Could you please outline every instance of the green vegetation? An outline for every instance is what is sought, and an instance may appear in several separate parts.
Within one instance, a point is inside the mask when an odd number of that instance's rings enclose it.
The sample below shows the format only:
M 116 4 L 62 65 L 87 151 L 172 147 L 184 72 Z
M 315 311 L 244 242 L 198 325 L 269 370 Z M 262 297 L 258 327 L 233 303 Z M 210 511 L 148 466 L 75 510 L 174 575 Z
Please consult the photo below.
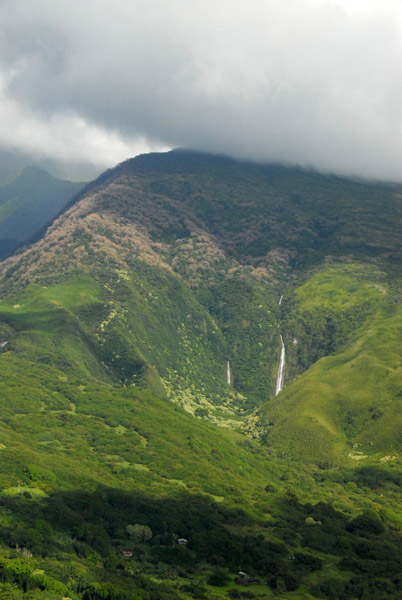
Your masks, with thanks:
M 225 384 L 226 345 L 221 332 L 206 310 L 192 296 L 177 276 L 163 270 L 139 264 L 137 269 L 122 277 L 119 271 L 110 273 L 109 283 L 97 282 L 88 278 L 80 278 L 50 287 L 28 287 L 20 296 L 0 301 L 0 317 L 4 326 L 8 326 L 7 349 L 26 359 L 57 366 L 69 374 L 80 375 L 91 379 L 150 387 L 161 395 L 175 396 L 177 402 L 192 412 L 198 408 L 233 402 L 237 395 Z
M 398 599 L 402 593 L 401 430 L 401 349 L 400 238 L 396 229 L 401 210 L 401 188 L 349 181 L 296 170 L 237 163 L 224 158 L 175 152 L 130 160 L 91 183 L 36 242 L 2 263 L 0 295 L 0 596 L 14 600 L 83 600 L 269 598 Z M 273 397 L 282 334 L 286 348 L 285 389 Z M 228 359 L 233 381 L 225 382 Z
M 302 596 L 320 594 L 328 587 L 340 590 L 339 598 L 354 598 L 357 589 L 370 587 L 369 599 L 379 597 L 383 585 L 391 599 L 401 593 L 395 575 L 402 571 L 400 539 L 396 529 L 402 518 L 395 500 L 402 484 L 399 463 L 389 467 L 330 470 L 275 458 L 259 443 L 194 419 L 176 406 L 144 390 L 86 382 L 66 376 L 53 367 L 29 363 L 4 352 L 0 361 L 2 406 L 0 466 L 1 541 L 0 576 L 5 594 L 11 583 L 15 599 L 42 589 L 45 598 L 60 594 L 73 598 L 112 597 L 130 598 L 134 590 L 138 597 L 185 598 L 198 594 L 208 599 L 243 589 L 233 582 L 239 569 L 269 584 L 250 588 L 268 598 L 278 589 L 297 590 Z M 181 536 L 189 541 L 184 547 L 176 543 Z
M 92 310 L 79 320 L 91 341 L 102 324 L 108 333 L 103 336 L 100 358 L 121 382 L 132 379 L 166 393 L 193 413 L 199 408 L 212 414 L 214 405 L 233 405 L 250 411 L 273 395 L 279 349 L 280 295 L 286 295 L 281 317 L 295 321 L 281 327 L 285 335 L 295 335 L 300 342 L 298 356 L 289 355 L 288 378 L 294 377 L 322 357 L 336 352 L 351 335 L 349 324 L 360 325 L 376 302 L 380 302 L 390 278 L 395 278 L 401 245 L 396 225 L 401 214 L 401 197 L 398 186 L 369 185 L 282 167 L 252 165 L 206 155 L 176 152 L 138 157 L 106 173 L 90 186 L 37 244 L 4 264 L 3 286 L 7 294 L 18 294 L 30 283 L 49 287 L 87 275 L 99 283 L 105 316 L 93 320 Z M 324 261 L 355 265 L 362 273 L 350 272 L 348 280 L 334 265 L 324 281 L 308 283 L 306 279 Z M 304 282 L 306 299 L 319 292 L 308 310 L 292 310 L 293 289 Z M 353 277 L 364 277 L 364 268 L 377 274 L 371 278 L 374 288 L 354 286 Z M 226 360 L 232 365 L 234 391 L 224 385 Z M 340 310 L 329 306 L 328 292 L 341 295 L 335 303 L 348 295 Z
M 315 461 L 324 460 L 336 465 L 346 460 L 363 461 L 375 453 L 377 460 L 387 460 L 387 456 L 399 450 L 401 425 L 400 412 L 400 395 L 402 376 L 400 360 L 400 346 L 402 323 L 402 311 L 388 287 L 383 273 L 370 266 L 355 264 L 326 265 L 313 273 L 301 287 L 296 289 L 293 301 L 284 305 L 284 323 L 290 366 L 293 370 L 313 364 L 307 371 L 292 381 L 278 397 L 265 405 L 261 412 L 262 422 L 268 425 L 265 436 L 266 443 L 287 452 Z
M 246 270 L 227 276 L 223 281 L 210 285 L 208 292 L 208 297 L 205 301 L 211 314 L 219 325 L 226 341 L 227 349 L 227 356 L 230 361 L 234 377 L 235 388 L 248 399 L 248 407 L 253 408 L 268 398 L 272 392 L 273 380 L 271 374 L 276 366 L 276 356 L 272 349 L 277 344 L 277 298 L 273 295 L 268 282 L 255 281 Z

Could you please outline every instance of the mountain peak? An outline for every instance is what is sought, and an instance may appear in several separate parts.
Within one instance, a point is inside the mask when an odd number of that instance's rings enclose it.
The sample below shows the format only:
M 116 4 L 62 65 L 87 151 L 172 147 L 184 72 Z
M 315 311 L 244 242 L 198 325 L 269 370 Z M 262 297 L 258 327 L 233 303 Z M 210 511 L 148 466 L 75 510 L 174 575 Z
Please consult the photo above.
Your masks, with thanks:
M 59 212 L 65 204 L 78 190 L 82 188 L 82 184 L 60 180 L 45 171 L 34 166 L 26 166 L 17 178 L 0 188 L 0 241 L 4 239 L 7 243 L 2 245 L 0 257 L 10 253 L 20 242 L 31 236 L 41 227 Z

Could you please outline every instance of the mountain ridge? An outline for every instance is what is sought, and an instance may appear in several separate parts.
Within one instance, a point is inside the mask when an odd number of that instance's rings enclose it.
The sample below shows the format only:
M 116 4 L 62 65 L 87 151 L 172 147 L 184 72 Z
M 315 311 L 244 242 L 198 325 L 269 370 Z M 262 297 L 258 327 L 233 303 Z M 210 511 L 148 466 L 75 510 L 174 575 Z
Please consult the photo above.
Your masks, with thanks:
M 262 597 L 397 600 L 401 593 L 402 570 L 401 457 L 401 309 L 398 222 L 401 200 L 398 187 L 362 185 L 311 173 L 178 152 L 140 157 L 106 173 L 79 193 L 32 243 L 1 263 L 0 288 L 0 582 L 0 595 L 13 600 L 28 598 L 87 600 L 175 600 L 236 598 L 252 594 Z M 285 387 L 274 395 L 282 335 L 286 348 Z M 252 591 L 240 591 L 239 570 L 250 575 Z
M 191 196 L 191 183 L 184 184 L 184 190 L 180 189 L 180 180 L 175 190 L 174 183 L 169 179 L 169 175 L 179 175 L 182 171 L 189 181 L 193 173 L 200 174 L 207 173 L 208 168 L 215 166 L 219 175 L 223 172 L 226 177 L 236 173 L 235 180 L 238 188 L 239 184 L 247 185 L 247 179 L 250 175 L 249 170 L 261 180 L 268 180 L 273 188 L 286 184 L 279 199 L 291 201 L 291 205 L 295 210 L 302 200 L 293 190 L 298 185 L 315 184 L 317 190 L 314 194 L 320 199 L 320 182 L 323 182 L 330 190 L 332 182 L 336 193 L 337 184 L 351 186 L 353 194 L 358 196 L 362 189 L 369 192 L 375 201 L 378 190 L 383 194 L 381 201 L 395 204 L 389 208 L 397 210 L 393 216 L 397 220 L 400 210 L 400 196 L 402 185 L 373 183 L 366 181 L 358 181 L 296 168 L 245 162 L 240 162 L 225 156 L 216 156 L 188 151 L 177 150 L 166 153 L 154 153 L 141 155 L 123 162 L 113 169 L 109 169 L 92 182 L 73 199 L 70 204 L 63 208 L 63 212 L 81 199 L 84 195 L 105 185 L 122 175 L 148 175 L 159 176 L 158 180 L 152 183 L 152 189 L 147 191 L 157 196 L 164 185 L 182 205 L 183 198 Z M 373 241 L 368 242 L 368 246 L 381 247 L 381 243 Z M 290 182 L 284 181 L 283 174 L 290 176 Z M 279 212 L 283 218 L 284 207 L 282 205 Z M 242 178 L 241 174 L 242 170 L 246 172 L 248 176 Z M 337 225 L 334 215 L 331 215 L 335 226 Z M 320 224 L 316 223 L 317 231 L 320 232 Z M 311 230 L 311 235 L 316 237 L 317 233 Z M 382 247 L 386 249 L 390 247 L 388 243 Z M 304 200 L 305 208 L 308 208 L 308 203 Z M 390 225 L 388 220 L 384 220 L 384 224 Z M 344 208 L 344 203 L 336 209 Z M 395 245 L 400 246 L 395 238 Z M 358 209 L 362 214 L 362 206 Z M 341 218 L 345 219 L 345 215 L 341 214 Z M 185 169 L 190 169 L 188 174 Z M 301 181 L 297 179 L 300 175 Z M 326 195 L 328 200 L 328 193 L 328 189 Z M 201 222 L 205 228 L 205 223 Z
M 363 184 L 289 168 L 242 163 L 226 158 L 178 151 L 169 153 L 145 155 L 127 161 L 106 172 L 77 195 L 36 242 L 2 264 L 2 285 L 9 295 L 30 284 L 48 287 L 86 274 L 96 279 L 101 290 L 97 306 L 103 305 L 104 319 L 97 325 L 110 333 L 110 337 L 95 332 L 94 325 L 82 324 L 97 357 L 126 382 L 146 380 L 193 412 L 199 408 L 213 414 L 215 405 L 252 410 L 273 396 L 280 343 L 279 327 L 298 330 L 302 339 L 295 354 L 292 349 L 290 332 L 284 331 L 288 352 L 287 381 L 307 369 L 323 355 L 337 352 L 336 344 L 347 341 L 346 321 L 360 327 L 383 298 L 372 293 L 397 263 L 401 248 L 395 218 L 402 209 L 400 199 L 394 187 Z M 302 313 L 286 300 L 315 270 L 329 261 L 342 266 L 325 272 L 339 287 L 348 280 L 348 268 L 359 274 L 368 259 L 371 309 L 366 302 L 367 288 L 349 284 L 343 293 L 356 295 L 356 307 L 347 312 L 344 306 L 328 308 L 325 293 L 314 309 L 322 330 L 313 332 L 311 310 Z M 159 318 L 164 319 L 167 352 L 163 359 L 153 331 Z M 229 359 L 234 373 L 234 388 L 225 387 L 224 370 Z M 148 324 L 147 332 L 129 315 L 138 310 Z M 214 375 L 205 386 L 201 355 Z M 173 351 L 173 338 L 182 358 L 178 361 Z M 372 223 L 372 211 L 381 209 L 381 216 Z M 157 290 L 160 285 L 170 296 L 170 302 Z M 339 342 L 326 343 L 330 331 Z M 294 314 L 283 323 L 284 309 Z M 279 297 L 285 293 L 285 303 L 278 307 Z M 319 336 L 312 344 L 307 340 L 310 335 Z M 187 305 L 177 310 L 182 297 Z M 374 275 L 380 266 L 385 275 Z M 195 323 L 187 317 L 198 314 Z M 292 318 L 304 323 L 302 329 Z M 196 347 L 199 359 L 191 354 Z M 312 288 L 307 302 L 316 291 Z M 328 295 L 334 293 L 329 283 Z M 121 351 L 111 350 L 115 344 Z

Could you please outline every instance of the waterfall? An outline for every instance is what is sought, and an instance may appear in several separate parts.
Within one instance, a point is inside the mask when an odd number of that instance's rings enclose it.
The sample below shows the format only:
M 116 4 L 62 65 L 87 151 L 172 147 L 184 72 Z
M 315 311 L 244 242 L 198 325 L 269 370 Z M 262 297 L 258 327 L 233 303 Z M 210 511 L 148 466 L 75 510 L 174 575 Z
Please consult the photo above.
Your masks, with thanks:
M 279 303 L 279 306 L 282 304 L 283 296 L 282 294 L 280 298 L 278 305 Z
M 226 383 L 230 386 L 232 386 L 232 378 L 231 371 L 230 362 L 231 361 L 227 360 L 226 373 Z
M 276 383 L 276 387 L 275 396 L 276 396 L 282 391 L 283 387 L 284 380 L 285 362 L 285 346 L 283 340 L 282 335 L 280 335 L 281 343 L 281 351 L 278 369 Z

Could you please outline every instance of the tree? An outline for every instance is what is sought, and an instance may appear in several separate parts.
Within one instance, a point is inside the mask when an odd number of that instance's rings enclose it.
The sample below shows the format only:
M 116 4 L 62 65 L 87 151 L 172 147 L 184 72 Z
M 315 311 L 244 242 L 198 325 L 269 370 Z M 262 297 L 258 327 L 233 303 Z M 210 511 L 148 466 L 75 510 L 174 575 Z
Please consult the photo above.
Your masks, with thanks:
M 224 586 L 230 581 L 230 577 L 229 577 L 227 572 L 221 568 L 217 568 L 209 575 L 208 579 L 208 583 L 213 586 L 217 586 L 219 587 Z
M 149 541 L 153 536 L 152 531 L 147 525 L 133 524 L 135 525 L 128 525 L 126 528 L 126 532 L 130 535 L 134 542 L 138 543 L 145 542 Z
M 276 593 L 279 595 L 281 595 L 287 591 L 287 588 L 285 583 L 283 579 L 279 578 L 276 582 Z

